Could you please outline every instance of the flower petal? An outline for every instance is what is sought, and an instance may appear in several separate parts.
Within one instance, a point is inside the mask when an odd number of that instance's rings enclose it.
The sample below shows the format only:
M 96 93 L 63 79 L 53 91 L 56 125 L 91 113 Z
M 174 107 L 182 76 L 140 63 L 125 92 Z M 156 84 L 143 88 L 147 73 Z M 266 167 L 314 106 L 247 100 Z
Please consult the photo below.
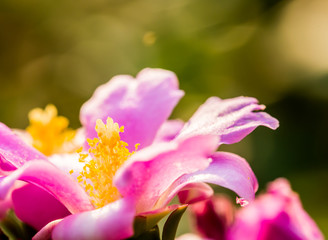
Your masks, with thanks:
M 50 163 L 46 161 L 35 160 L 26 163 L 20 168 L 14 171 L 9 175 L 0 179 L 0 198 L 3 199 L 5 198 L 10 188 L 15 182 L 16 180 L 20 180 L 35 184 L 41 187 L 54 195 L 71 213 L 75 213 L 79 212 L 93 209 L 88 196 L 79 184 L 76 182 L 69 176 L 54 166 Z
M 82 240 L 97 239 L 111 240 L 124 239 L 133 235 L 133 224 L 135 213 L 134 205 L 131 199 L 126 198 L 122 198 L 118 200 L 98 209 L 68 216 L 55 226 L 51 237 L 55 240 L 60 239 L 73 240 L 77 239 Z
M 160 126 L 164 123 L 171 113 L 173 109 L 185 92 L 178 89 L 178 80 L 173 72 L 160 69 L 143 69 L 134 80 L 131 76 L 123 75 L 117 76 L 107 83 L 97 88 L 92 98 L 85 103 L 81 108 L 80 119 L 82 124 L 86 129 L 87 138 L 92 138 L 96 137 L 95 127 L 97 118 L 105 121 L 109 116 L 121 126 L 124 126 L 125 132 L 121 134 L 122 140 L 128 143 L 133 151 L 135 144 L 139 143 L 141 149 L 152 143 Z
M 212 157 L 213 160 L 207 168 L 194 173 L 184 175 L 175 181 L 166 192 L 166 193 L 162 195 L 160 200 L 157 202 L 156 207 L 160 207 L 169 203 L 169 202 L 182 188 L 191 183 L 204 182 L 215 184 L 229 189 L 233 191 L 242 197 L 248 200 L 253 200 L 257 189 L 258 185 L 256 178 L 254 174 L 246 160 L 237 155 L 231 153 L 223 152 L 216 152 Z
M 46 160 L 46 157 L 32 147 L 28 145 L 12 131 L 12 130 L 2 123 L 0 123 L 0 170 L 7 171 L 11 171 L 22 166 L 26 162 L 33 160 Z
M 216 136 L 197 136 L 181 141 L 173 141 L 166 143 L 158 143 L 135 153 L 118 171 L 115 176 L 114 183 L 123 197 L 132 196 L 136 199 L 138 213 L 152 210 L 155 203 L 166 189 L 178 178 L 185 174 L 192 173 L 199 170 L 205 169 L 211 161 L 208 157 L 215 151 L 218 140 Z
M 199 108 L 181 131 L 178 137 L 184 137 L 202 134 L 216 134 L 221 137 L 219 144 L 230 144 L 238 142 L 250 133 L 258 126 L 262 125 L 275 130 L 279 125 L 277 120 L 266 113 L 257 111 L 266 109 L 264 105 L 258 105 L 257 99 L 248 97 L 239 97 L 230 99 L 222 100 L 216 97 L 211 97 L 201 106 Z
M 49 193 L 38 187 L 32 184 L 26 184 L 26 185 L 13 191 L 12 195 L 12 199 L 14 210 L 16 214 L 19 219 L 33 227 L 38 230 L 45 226 L 48 223 L 56 219 L 63 218 L 71 213 L 53 196 Z

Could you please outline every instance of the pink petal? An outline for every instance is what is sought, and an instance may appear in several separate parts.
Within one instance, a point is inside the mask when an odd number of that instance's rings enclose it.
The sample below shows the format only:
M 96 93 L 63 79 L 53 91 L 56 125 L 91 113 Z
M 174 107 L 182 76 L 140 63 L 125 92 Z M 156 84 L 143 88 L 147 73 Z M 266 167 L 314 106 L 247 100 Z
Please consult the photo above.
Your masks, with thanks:
M 124 126 L 125 132 L 121 135 L 123 140 L 129 144 L 130 149 L 134 150 L 135 144 L 140 143 L 140 148 L 145 147 L 152 143 L 160 126 L 164 123 L 171 113 L 173 109 L 180 99 L 185 94 L 178 87 L 178 80 L 173 72 L 160 69 L 144 69 L 139 73 L 135 79 L 130 76 L 124 75 L 117 76 L 107 83 L 97 88 L 92 98 L 85 103 L 81 109 L 80 117 L 82 125 L 86 128 L 86 134 L 88 138 L 92 138 L 96 137 L 95 126 L 97 118 L 105 121 L 109 116 L 121 126 Z
M 225 152 L 217 152 L 212 155 L 212 161 L 209 166 L 205 169 L 194 173 L 188 174 L 182 176 L 174 182 L 157 203 L 157 207 L 168 204 L 168 203 L 182 188 L 191 183 L 204 182 L 215 184 L 229 189 L 233 191 L 243 198 L 250 200 L 254 199 L 255 193 L 258 187 L 258 183 L 254 174 L 246 160 L 234 154 Z
M 40 188 L 32 184 L 26 184 L 26 185 L 13 191 L 12 195 L 12 199 L 14 207 L 14 210 L 18 218 L 38 230 L 45 226 L 48 223 L 56 219 L 62 218 L 70 214 L 70 212 L 53 196 L 47 192 Z
M 216 149 L 217 137 L 213 136 L 197 136 L 192 138 L 181 141 L 174 141 L 155 144 L 149 147 L 137 152 L 120 168 L 115 177 L 114 182 L 119 191 L 124 197 L 129 196 L 133 196 L 136 200 L 138 213 L 152 210 L 155 204 L 159 198 L 172 183 L 178 178 L 185 174 L 192 173 L 198 170 L 206 169 L 211 160 L 207 157 Z
M 0 183 L 0 198 L 3 199 L 5 198 L 10 188 L 14 184 L 16 180 L 20 180 L 35 184 L 41 187 L 49 192 L 55 196 L 71 213 L 75 213 L 79 212 L 93 209 L 88 196 L 78 183 L 76 182 L 69 176 L 54 166 L 50 163 L 46 161 L 35 160 L 26 163 L 20 168 L 14 171 L 10 175 L 1 178 Z
M 167 121 L 163 123 L 161 127 L 159 129 L 154 140 L 154 142 L 170 141 L 174 139 L 178 134 L 183 127 L 184 126 L 184 122 L 181 120 L 167 120 Z
M 45 156 L 36 150 L 32 147 L 28 145 L 12 131 L 12 130 L 2 123 L 0 123 L 0 170 L 6 171 L 10 171 L 20 167 L 26 162 L 32 160 L 45 160 L 46 158 Z
M 219 144 L 225 143 L 226 144 L 231 144 L 240 141 L 258 126 L 262 125 L 275 130 L 279 125 L 277 120 L 266 113 L 257 111 L 264 110 L 265 106 L 263 105 L 258 105 L 258 101 L 254 98 L 246 97 L 239 97 L 230 99 L 222 100 L 216 97 L 211 97 L 201 106 L 199 108 L 181 131 L 178 137 L 185 137 L 203 134 L 216 134 L 221 137 Z
M 168 214 L 181 206 L 179 205 L 171 205 L 169 206 L 165 206 L 164 208 L 153 210 L 155 211 L 145 212 L 143 213 L 138 215 L 138 217 L 148 218 L 149 217 L 153 219 L 149 222 L 146 224 L 150 224 L 154 220 L 154 214 L 158 216 L 155 219 L 160 219 L 164 216 Z M 48 224 L 39 231 L 33 238 L 33 240 L 42 240 L 51 239 L 52 232 L 55 227 L 62 219 L 58 220 L 56 220 Z M 106 233 L 102 236 L 99 238 L 105 238 L 104 236 L 111 233 L 109 232 L 107 233 Z M 130 228 L 130 223 L 125 223 L 128 228 Z M 76 220 L 80 218 L 75 218 L 77 219 L 73 219 L 70 221 L 78 221 Z M 133 206 L 133 203 L 129 202 L 130 206 Z M 122 203 L 123 207 L 128 207 L 123 204 Z M 105 231 L 112 231 L 114 230 L 109 230 L 109 229 Z M 130 236 L 131 233 L 126 234 Z M 71 237 L 73 238 L 72 239 L 76 236 L 75 235 Z M 121 212 L 122 215 L 125 212 Z M 74 231 L 74 228 L 70 230 Z M 66 234 L 62 232 L 61 234 Z M 56 231 L 60 231 L 59 229 Z M 134 212 L 134 211 L 135 210 L 131 211 Z M 94 239 L 93 236 L 92 239 Z M 100 220 L 99 218 L 98 221 Z
M 111 240 L 124 239 L 133 235 L 133 224 L 135 213 L 134 203 L 130 200 L 132 199 L 122 198 L 101 208 L 95 210 L 72 215 L 65 218 L 55 226 L 51 237 L 55 240 L 60 239 L 73 240 L 77 239 L 82 240 L 97 239 Z
M 271 183 L 268 189 L 268 192 L 259 196 L 252 204 L 242 209 L 237 213 L 235 222 L 229 233 L 229 240 L 241 239 L 250 240 L 256 239 L 261 240 L 271 239 L 288 240 L 323 240 L 324 238 L 322 234 L 312 219 L 304 210 L 297 194 L 292 191 L 288 182 L 286 179 L 279 179 Z
M 213 190 L 209 185 L 205 183 L 200 182 L 198 183 L 191 183 L 183 187 L 178 194 L 179 200 L 181 203 L 186 204 L 192 204 L 196 202 L 205 200 L 209 198 L 214 194 Z

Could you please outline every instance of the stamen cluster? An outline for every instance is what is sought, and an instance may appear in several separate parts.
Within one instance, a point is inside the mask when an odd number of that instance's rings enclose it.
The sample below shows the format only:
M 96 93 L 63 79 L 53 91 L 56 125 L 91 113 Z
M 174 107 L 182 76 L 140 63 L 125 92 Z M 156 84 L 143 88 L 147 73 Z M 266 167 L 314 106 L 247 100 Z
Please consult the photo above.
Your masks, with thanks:
M 134 152 L 130 153 L 127 147 L 129 145 L 120 139 L 120 132 L 124 132 L 124 128 L 122 125 L 121 127 L 110 118 L 108 118 L 105 125 L 99 118 L 96 123 L 96 128 L 98 138 L 88 139 L 89 148 L 88 153 L 84 153 L 80 150 L 80 157 L 79 161 L 85 163 L 83 170 L 78 177 L 78 180 L 82 185 L 90 196 L 91 200 L 95 207 L 99 208 L 120 198 L 121 197 L 117 189 L 113 184 L 113 179 L 115 174 L 120 167 Z M 87 158 L 91 155 L 91 159 Z
M 64 146 L 65 143 L 72 141 L 75 136 L 76 131 L 68 128 L 69 122 L 67 118 L 62 116 L 58 116 L 58 112 L 55 106 L 49 103 L 44 110 L 40 108 L 36 108 L 30 111 L 28 116 L 30 123 L 26 130 L 31 135 L 32 139 L 32 145 L 37 149 L 44 154 L 48 156 L 57 153 L 67 152 Z

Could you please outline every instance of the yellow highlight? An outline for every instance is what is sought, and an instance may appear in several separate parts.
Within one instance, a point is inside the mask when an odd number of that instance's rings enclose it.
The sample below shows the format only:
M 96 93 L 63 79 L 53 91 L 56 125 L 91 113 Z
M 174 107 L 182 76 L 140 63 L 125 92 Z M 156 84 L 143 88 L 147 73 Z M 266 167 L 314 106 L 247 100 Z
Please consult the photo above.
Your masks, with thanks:
M 88 138 L 88 143 L 90 147 L 87 154 L 81 152 L 79 153 L 80 157 L 79 161 L 85 163 L 83 170 L 77 178 L 77 179 L 89 195 L 95 207 L 99 208 L 120 198 L 121 197 L 117 189 L 113 184 L 113 179 L 115 174 L 120 167 L 134 152 L 131 153 L 127 148 L 128 144 L 125 142 L 120 140 L 120 132 L 124 132 L 124 128 L 122 125 L 121 127 L 110 118 L 108 118 L 105 125 L 99 118 L 96 122 L 96 127 L 95 127 L 98 137 L 92 140 Z M 86 160 L 87 156 L 91 156 L 92 160 Z
M 67 152 L 64 146 L 66 142 L 72 141 L 75 136 L 76 131 L 69 129 L 68 130 L 69 120 L 62 116 L 58 116 L 57 110 L 55 106 L 49 103 L 44 110 L 40 108 L 35 108 L 29 112 L 28 116 L 30 123 L 26 130 L 31 135 L 32 139 L 32 143 L 34 147 L 44 154 L 48 156 L 55 153 L 60 153 Z
M 145 33 L 142 40 L 143 40 L 143 42 L 146 46 L 150 46 L 155 44 L 156 40 L 157 40 L 156 33 L 152 31 L 149 31 Z

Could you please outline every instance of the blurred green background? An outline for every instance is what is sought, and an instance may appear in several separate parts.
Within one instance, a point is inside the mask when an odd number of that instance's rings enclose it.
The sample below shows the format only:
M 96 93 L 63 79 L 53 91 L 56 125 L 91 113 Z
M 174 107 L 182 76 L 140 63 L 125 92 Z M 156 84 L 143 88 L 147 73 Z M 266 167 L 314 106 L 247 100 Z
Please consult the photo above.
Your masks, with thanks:
M 78 116 L 80 107 L 91 95 L 97 86 L 108 81 L 113 76 L 119 74 L 130 74 L 135 76 L 143 67 L 157 67 L 172 70 L 178 75 L 181 85 L 186 95 L 175 110 L 172 117 L 187 120 L 200 104 L 213 95 L 226 98 L 242 95 L 255 97 L 267 106 L 267 111 L 280 120 L 281 127 L 275 132 L 261 127 L 240 143 L 220 148 L 241 155 L 249 161 L 259 180 L 261 191 L 267 182 L 283 175 L 290 180 L 294 189 L 299 193 L 305 208 L 315 220 L 325 235 L 328 235 L 328 163 L 327 158 L 328 114 L 328 0 L 296 0 L 292 1 L 264 0 L 109 0 L 76 1 L 70 0 L 0 0 L 0 121 L 14 128 L 24 128 L 28 125 L 27 114 L 30 109 L 52 103 L 58 107 L 60 115 L 68 116 L 74 129 L 80 126 Z

